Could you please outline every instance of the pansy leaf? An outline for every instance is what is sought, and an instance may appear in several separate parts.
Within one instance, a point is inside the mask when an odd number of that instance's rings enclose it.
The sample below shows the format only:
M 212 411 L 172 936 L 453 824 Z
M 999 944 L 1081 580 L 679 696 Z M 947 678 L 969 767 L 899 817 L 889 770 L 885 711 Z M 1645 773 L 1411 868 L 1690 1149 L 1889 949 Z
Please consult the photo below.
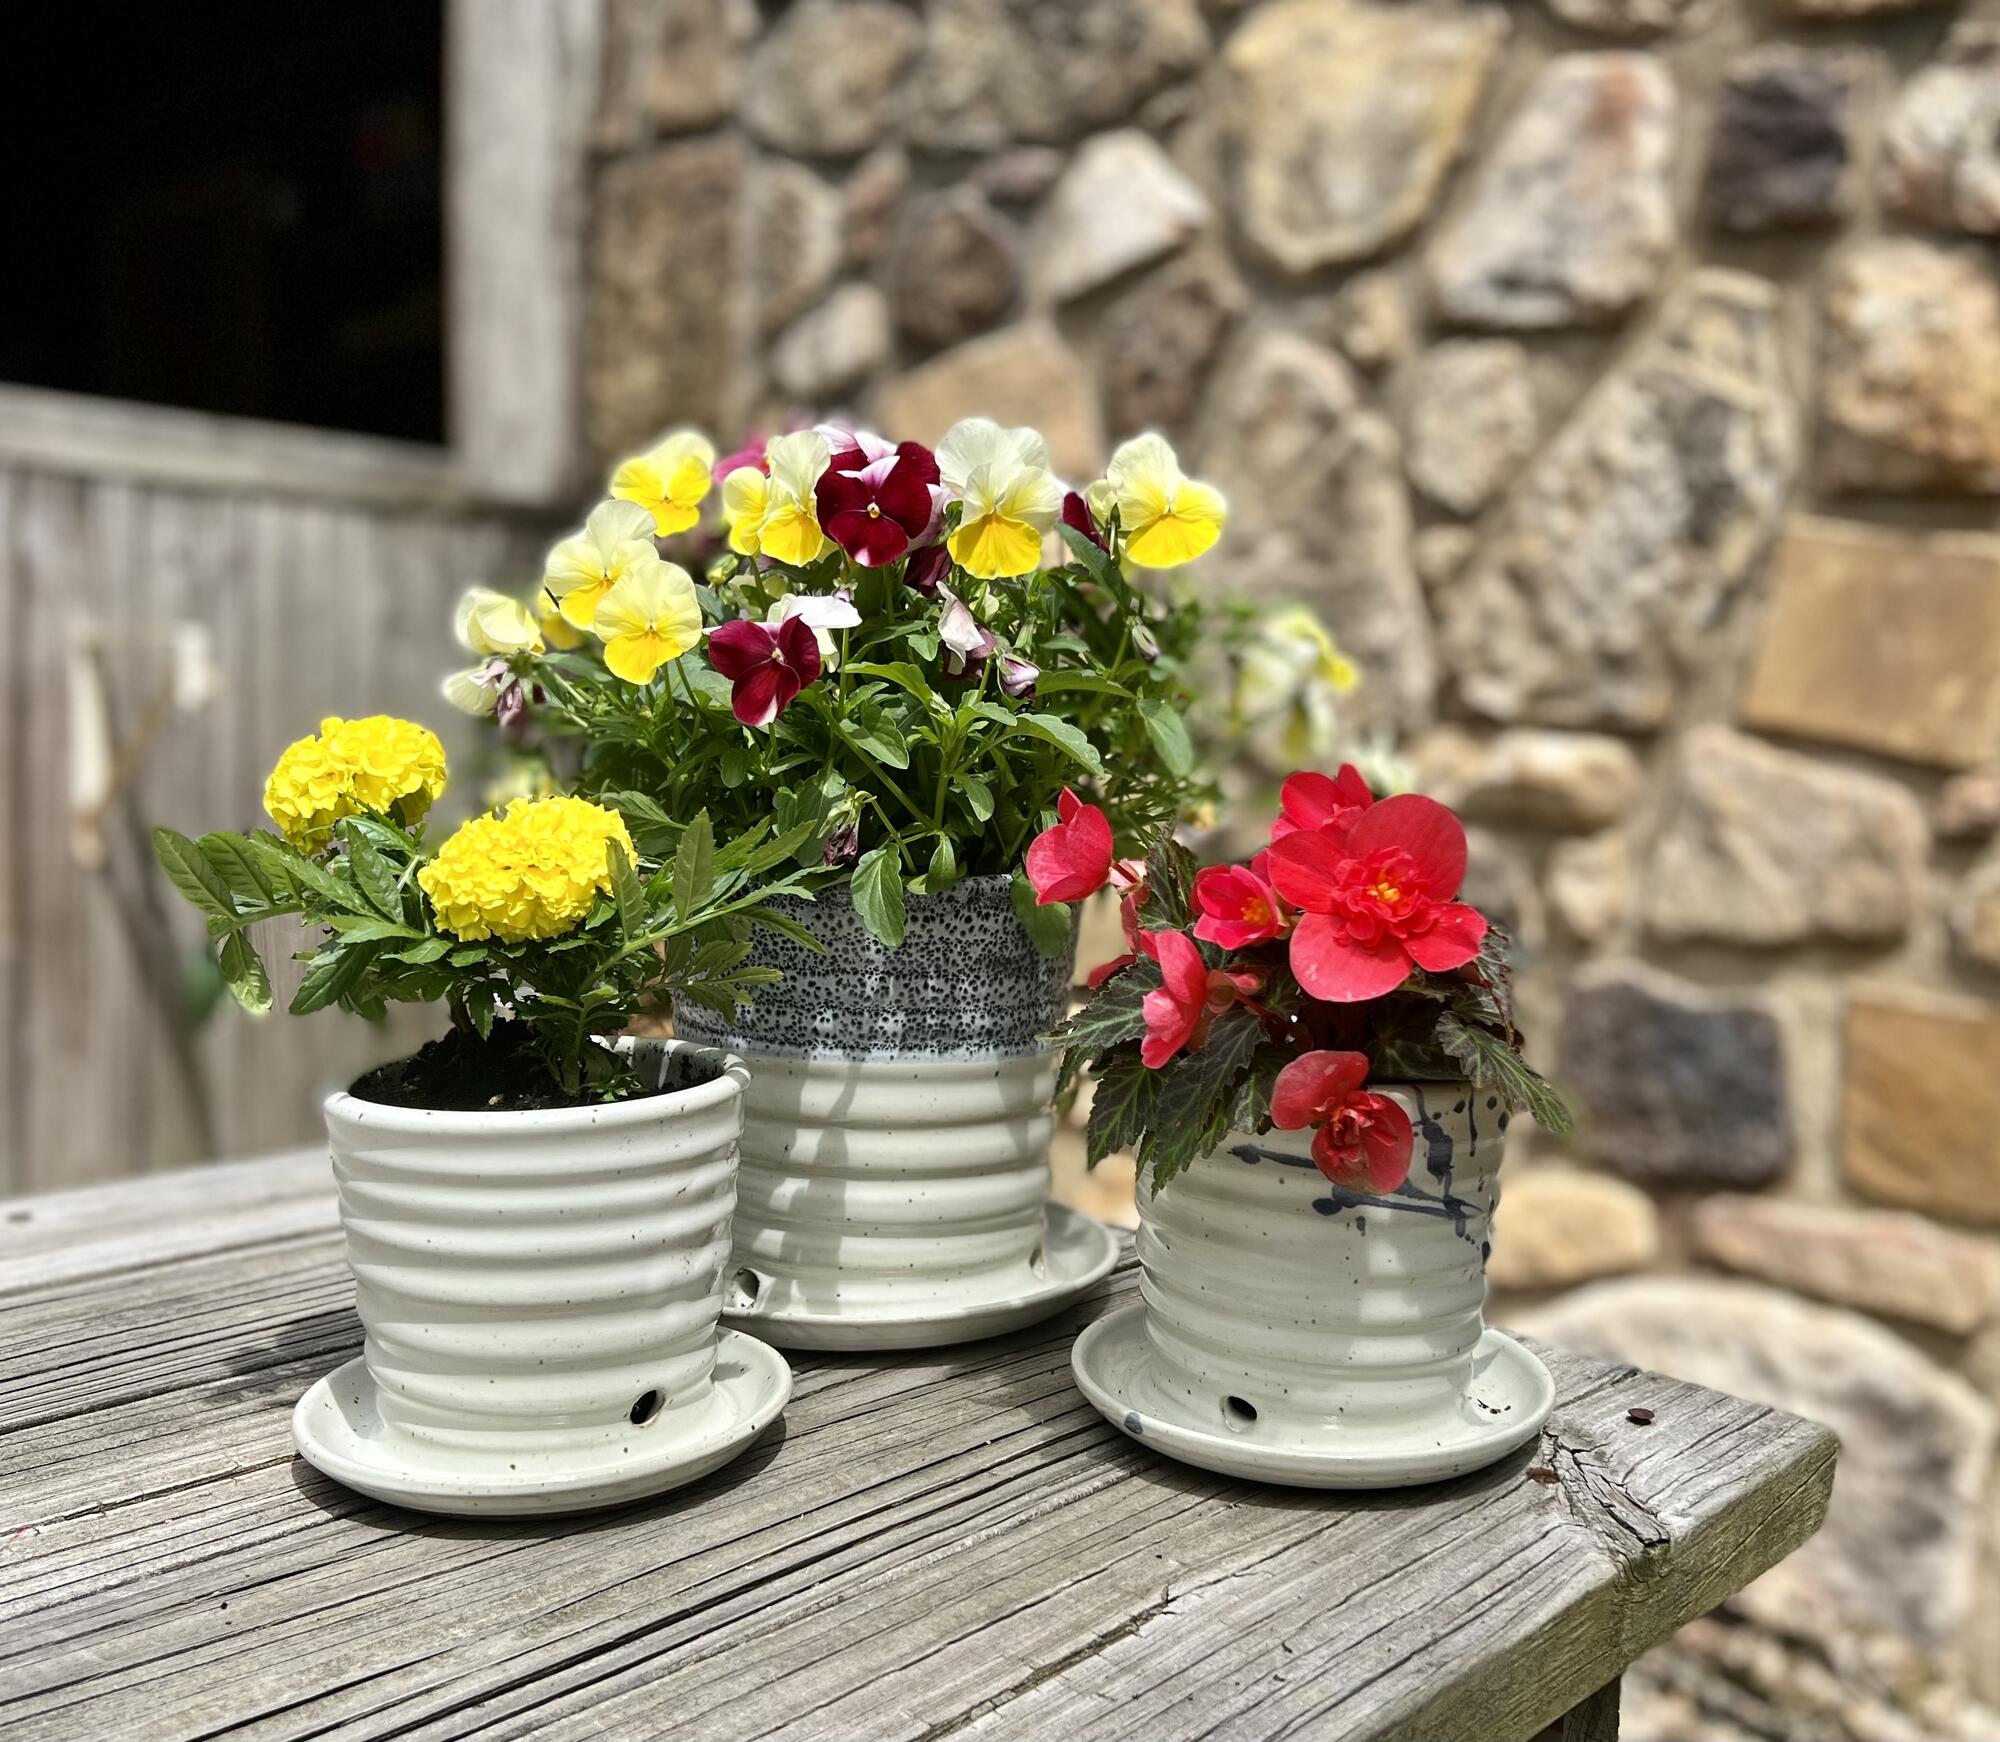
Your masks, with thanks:
M 1085 671 L 1044 671 L 1036 682 L 1037 695 L 1060 693 L 1098 693 L 1130 698 L 1132 693 L 1126 685 L 1100 673 Z
M 852 902 L 867 931 L 886 947 L 895 948 L 902 943 L 906 918 L 905 898 L 895 842 L 889 841 L 872 849 L 857 861 L 851 879 Z
M 964 774 L 955 777 L 955 788 L 976 820 L 981 823 L 989 821 L 994 814 L 995 802 L 993 791 L 989 783 L 982 777 Z
M 260 955 L 245 933 L 238 930 L 223 941 L 219 955 L 219 966 L 223 980 L 240 1005 L 252 1015 L 265 1015 L 271 1010 L 273 1001 L 271 983 Z
M 907 768 L 909 759 L 907 744 L 900 730 L 879 703 L 865 700 L 853 703 L 838 717 L 838 730 L 850 743 L 870 757 L 888 767 L 899 770 Z
M 1079 563 L 1095 578 L 1107 586 L 1115 586 L 1118 579 L 1116 568 L 1107 552 L 1078 528 L 1062 523 L 1055 528 Z
M 928 706 L 937 700 L 935 693 L 921 669 L 915 664 L 905 661 L 878 663 L 854 661 L 843 669 L 857 677 L 882 679 L 899 687 Z
M 1015 713 L 997 704 L 985 703 L 977 710 L 982 717 L 1003 724 L 1013 733 L 1028 735 L 1055 746 L 1092 774 L 1103 776 L 1106 771 L 1097 750 L 1081 730 L 1055 715 L 1023 711 Z
M 1147 698 L 1138 702 L 1138 710 L 1148 735 L 1169 772 L 1176 777 L 1184 777 L 1192 771 L 1195 763 L 1195 751 L 1185 722 L 1179 710 L 1159 699 Z

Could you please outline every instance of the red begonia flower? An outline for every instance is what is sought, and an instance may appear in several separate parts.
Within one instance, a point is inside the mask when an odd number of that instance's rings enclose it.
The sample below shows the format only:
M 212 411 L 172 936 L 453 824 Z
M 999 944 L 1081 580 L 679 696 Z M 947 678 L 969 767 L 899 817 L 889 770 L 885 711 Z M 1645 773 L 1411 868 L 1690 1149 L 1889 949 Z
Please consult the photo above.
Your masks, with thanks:
M 1112 889 L 1120 891 L 1120 920 L 1128 951 L 1090 970 L 1086 977 L 1089 988 L 1095 991 L 1119 971 L 1133 963 L 1141 953 L 1156 957 L 1156 946 L 1140 926 L 1139 915 L 1149 898 L 1145 860 L 1117 860 L 1111 867 L 1109 879 Z
M 1313 1161 L 1332 1182 L 1345 1188 L 1392 1192 L 1407 1180 L 1413 1148 L 1413 1130 L 1407 1114 L 1395 1100 L 1363 1088 L 1369 1063 L 1361 1052 L 1320 1050 L 1303 1054 L 1285 1065 L 1274 1081 L 1270 1113 L 1275 1127 L 1289 1131 L 1317 1127 L 1312 1147 Z
M 1255 870 L 1234 865 L 1208 868 L 1198 873 L 1193 886 L 1193 899 L 1201 914 L 1194 928 L 1195 936 L 1230 951 L 1274 939 L 1284 931 L 1287 920 L 1275 891 Z
M 1438 973 L 1461 966 L 1477 956 L 1487 923 L 1476 910 L 1455 900 L 1466 866 L 1466 839 L 1460 822 L 1446 807 L 1422 795 L 1404 794 L 1371 805 L 1341 835 L 1323 828 L 1303 827 L 1274 841 L 1269 851 L 1270 876 L 1279 894 L 1305 913 L 1291 935 L 1290 960 L 1295 977 L 1310 996 L 1347 1004 L 1380 997 L 1400 986 L 1415 967 Z
M 1219 1013 L 1258 990 L 1257 975 L 1209 970 L 1194 941 L 1181 932 L 1159 931 L 1143 934 L 1142 945 L 1160 964 L 1164 984 L 1141 1000 L 1146 1031 L 1141 1044 L 1141 1059 L 1146 1068 L 1159 1069 L 1184 1048 L 1199 1050 Z
M 1374 801 L 1365 781 L 1353 764 L 1344 764 L 1334 778 L 1308 770 L 1288 776 L 1281 790 L 1281 813 L 1272 826 L 1272 841 L 1303 829 L 1345 831 Z
M 1061 904 L 1083 899 L 1102 888 L 1110 874 L 1113 855 L 1113 834 L 1106 814 L 1099 807 L 1084 803 L 1067 787 L 1058 798 L 1058 823 L 1037 836 L 1028 848 L 1025 869 L 1039 905 Z
M 795 700 L 803 687 L 817 680 L 823 666 L 813 627 L 796 614 L 773 626 L 742 618 L 719 625 L 708 635 L 708 660 L 715 671 L 732 682 L 732 711 L 740 723 L 754 728 L 770 724 Z
M 876 442 L 857 443 L 834 451 L 816 486 L 816 506 L 823 531 L 855 561 L 867 567 L 879 567 L 901 558 L 930 524 L 933 505 L 932 486 L 939 482 L 939 469 L 932 452 L 916 442 L 905 442 L 884 453 Z

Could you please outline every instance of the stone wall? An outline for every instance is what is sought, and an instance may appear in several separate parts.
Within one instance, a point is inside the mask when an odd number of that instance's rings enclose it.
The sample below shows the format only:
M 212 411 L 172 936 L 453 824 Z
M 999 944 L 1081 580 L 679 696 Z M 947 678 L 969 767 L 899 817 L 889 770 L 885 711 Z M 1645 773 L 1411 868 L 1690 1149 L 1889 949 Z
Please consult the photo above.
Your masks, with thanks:
M 1087 479 L 1117 436 L 1159 426 L 1232 497 L 1233 524 L 1203 584 L 1312 598 L 1366 671 L 1360 722 L 1394 729 L 1420 780 L 1476 825 L 1475 890 L 1517 929 L 1541 1059 L 1585 1108 L 1574 1153 L 1524 1147 L 1502 1216 L 1497 1311 L 1823 1417 L 1847 1439 L 1833 1521 L 1815 1546 L 1646 1670 L 1632 1733 L 1987 1734 L 1955 1685 L 2000 1698 L 2000 1520 L 1991 1467 L 2000 1352 L 2000 708 L 2000 20 L 1963 7 L 1892 0 L 1210 0 L 616 0 L 602 103 L 590 278 L 589 430 L 607 455 L 682 420 L 731 438 L 748 424 L 843 407 L 922 439 L 972 409 L 1043 427 L 1069 475 Z

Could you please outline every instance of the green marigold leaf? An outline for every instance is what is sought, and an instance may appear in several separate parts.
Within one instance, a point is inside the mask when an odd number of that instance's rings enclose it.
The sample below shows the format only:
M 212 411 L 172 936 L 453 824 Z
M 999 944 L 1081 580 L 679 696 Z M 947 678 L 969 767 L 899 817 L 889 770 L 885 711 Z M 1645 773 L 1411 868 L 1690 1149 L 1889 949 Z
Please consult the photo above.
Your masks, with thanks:
M 235 902 L 229 887 L 195 842 L 171 829 L 159 826 L 153 833 L 155 854 L 170 882 L 191 903 L 205 913 L 227 919 L 237 917 Z
M 271 983 L 260 955 L 245 933 L 239 930 L 234 932 L 223 941 L 219 955 L 219 966 L 223 980 L 240 1005 L 249 1013 L 256 1016 L 268 1015 L 273 1003 Z

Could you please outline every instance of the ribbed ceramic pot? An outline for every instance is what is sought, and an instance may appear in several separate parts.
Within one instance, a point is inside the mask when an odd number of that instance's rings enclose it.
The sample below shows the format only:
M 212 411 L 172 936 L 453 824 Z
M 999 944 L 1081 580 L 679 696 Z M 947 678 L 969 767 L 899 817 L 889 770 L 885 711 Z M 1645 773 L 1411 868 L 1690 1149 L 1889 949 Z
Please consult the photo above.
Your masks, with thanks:
M 561 1468 L 613 1454 L 650 1428 L 658 1441 L 707 1406 L 714 1373 L 747 1071 L 741 1061 L 680 1043 L 639 1041 L 633 1051 L 641 1075 L 669 1092 L 584 1108 L 517 1112 L 443 1112 L 395 1107 L 336 1093 L 325 1106 L 343 1230 L 365 1337 L 364 1358 L 383 1437 L 421 1465 Z
M 910 899 L 903 943 L 891 950 L 867 934 L 843 888 L 810 903 L 780 903 L 826 947 L 819 955 L 775 934 L 760 933 L 757 958 L 785 976 L 728 1024 L 697 1008 L 676 1011 L 678 1033 L 741 1055 L 751 1066 L 728 1309 L 732 1322 L 786 1347 L 900 1347 L 955 1340 L 997 1328 L 989 1309 L 1051 1293 L 1047 1173 L 1057 1056 L 1041 1040 L 1066 1014 L 1074 955 L 1041 957 L 1011 908 L 1007 877 L 969 877 L 943 893 Z
M 1376 1085 L 1408 1111 L 1416 1138 L 1410 1178 L 1393 1194 L 1335 1187 L 1310 1159 L 1311 1132 L 1235 1133 L 1157 1190 L 1140 1185 L 1141 1306 L 1091 1326 L 1076 1348 L 1075 1371 L 1093 1402 L 1129 1433 L 1187 1461 L 1262 1479 L 1316 1486 L 1376 1486 L 1444 1478 L 1491 1461 L 1539 1429 L 1554 1393 L 1533 1354 L 1482 1325 L 1486 1263 L 1508 1116 L 1494 1097 L 1461 1084 Z

